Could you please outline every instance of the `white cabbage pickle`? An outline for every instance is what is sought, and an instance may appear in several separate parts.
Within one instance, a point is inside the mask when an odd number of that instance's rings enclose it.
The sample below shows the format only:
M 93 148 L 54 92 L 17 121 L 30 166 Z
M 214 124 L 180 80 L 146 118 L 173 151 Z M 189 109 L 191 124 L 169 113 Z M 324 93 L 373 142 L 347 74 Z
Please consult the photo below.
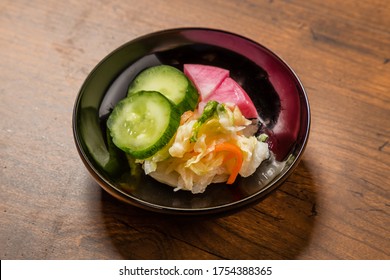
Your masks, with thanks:
M 249 135 L 245 133 L 247 127 L 251 125 L 252 121 L 245 118 L 238 107 L 233 104 L 218 104 L 214 113 L 205 120 L 204 117 L 201 125 L 195 125 L 203 116 L 196 111 L 184 113 L 181 118 L 181 123 L 175 135 L 168 145 L 151 157 L 137 162 L 142 164 L 145 173 L 157 180 L 173 187 L 177 190 L 187 190 L 193 193 L 203 193 L 209 184 L 225 182 L 232 184 L 238 175 L 245 177 L 252 175 L 263 161 L 267 159 L 270 155 L 267 143 L 263 142 L 253 135 Z M 194 135 L 194 126 L 197 130 L 196 141 L 191 141 Z

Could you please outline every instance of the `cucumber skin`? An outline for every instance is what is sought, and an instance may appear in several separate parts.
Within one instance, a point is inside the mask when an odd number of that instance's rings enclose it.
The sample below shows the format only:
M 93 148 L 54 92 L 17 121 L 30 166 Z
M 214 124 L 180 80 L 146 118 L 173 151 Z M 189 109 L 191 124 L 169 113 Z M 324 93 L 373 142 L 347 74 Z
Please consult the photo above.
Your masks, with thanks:
M 128 147 L 122 146 L 115 141 L 116 138 L 112 128 L 113 128 L 117 112 L 116 111 L 120 110 L 121 106 L 124 106 L 126 102 L 127 102 L 135 96 L 133 95 L 129 96 L 121 100 L 115 107 L 113 111 L 110 115 L 107 121 L 107 126 L 110 132 L 111 137 L 113 142 L 116 146 L 127 154 L 136 159 L 145 159 L 151 157 L 169 143 L 172 138 L 175 134 L 180 124 L 180 120 L 181 114 L 175 104 L 162 94 L 158 92 L 154 92 L 162 96 L 167 102 L 170 106 L 170 110 L 169 123 L 166 128 L 157 142 L 150 146 L 142 150 L 134 150 Z M 140 91 L 135 94 L 141 95 L 144 93 L 153 92 L 155 91 Z
M 152 72 L 159 68 L 166 70 L 175 72 L 181 75 L 187 81 L 187 86 L 184 98 L 178 103 L 173 102 L 178 108 L 181 113 L 189 110 L 193 111 L 197 107 L 199 100 L 199 95 L 198 91 L 191 81 L 183 72 L 176 68 L 172 66 L 162 64 L 164 65 L 153 66 L 145 69 L 138 74 L 130 85 L 128 89 L 128 95 L 131 95 L 141 90 L 151 90 L 160 91 L 156 88 L 153 89 L 149 88 L 144 88 L 138 84 L 140 77 L 143 78 L 148 75 Z
M 199 94 L 196 88 L 188 78 L 186 76 L 186 78 L 188 81 L 188 85 L 186 93 L 186 96 L 181 103 L 177 105 L 179 109 L 182 113 L 189 110 L 194 111 L 197 106 L 199 102 Z

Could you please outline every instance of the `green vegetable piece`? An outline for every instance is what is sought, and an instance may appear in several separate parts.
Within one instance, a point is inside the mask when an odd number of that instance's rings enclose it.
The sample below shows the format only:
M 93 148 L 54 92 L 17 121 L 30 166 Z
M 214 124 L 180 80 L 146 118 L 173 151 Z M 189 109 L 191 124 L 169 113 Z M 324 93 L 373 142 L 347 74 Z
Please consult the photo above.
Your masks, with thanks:
M 191 137 L 190 141 L 192 142 L 196 142 L 197 140 L 199 130 L 202 125 L 203 124 L 214 115 L 219 104 L 217 101 L 215 101 L 211 100 L 213 101 L 209 101 L 204 108 L 202 114 L 195 124 L 194 124 L 192 137 Z
M 122 100 L 116 105 L 107 122 L 107 127 L 109 128 L 113 141 L 116 146 L 136 159 L 144 159 L 153 155 L 165 146 L 171 139 L 176 132 L 180 122 L 180 114 L 177 108 L 172 102 L 159 92 L 153 91 L 140 91 L 129 96 Z
M 263 133 L 261 134 L 256 138 L 261 142 L 266 142 L 268 140 L 269 136 L 267 134 Z
M 199 95 L 196 88 L 183 72 L 176 68 L 168 65 L 158 65 L 146 69 L 139 74 L 130 85 L 128 91 L 128 96 L 142 90 L 147 91 L 157 91 L 164 95 L 176 105 L 181 113 L 190 110 L 194 110 L 198 103 Z

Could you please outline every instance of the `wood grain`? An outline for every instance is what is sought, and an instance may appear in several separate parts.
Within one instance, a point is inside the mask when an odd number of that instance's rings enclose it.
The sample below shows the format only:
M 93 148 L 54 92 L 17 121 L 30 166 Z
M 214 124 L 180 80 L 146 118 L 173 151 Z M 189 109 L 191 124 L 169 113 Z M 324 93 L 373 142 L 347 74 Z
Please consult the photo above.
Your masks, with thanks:
M 366 1 L 280 1 L 276 0 L 216 1 L 128 1 L 112 0 L 106 1 L 2 0 L 0 4 L 0 136 L 0 259 L 390 259 L 390 16 L 390 2 L 378 0 Z M 211 27 L 239 33 L 266 46 L 282 57 L 297 73 L 308 92 L 312 116 L 310 140 L 300 165 L 281 187 L 256 206 L 228 216 L 194 220 L 151 214 L 119 202 L 101 190 L 87 173 L 75 149 L 71 125 L 74 100 L 84 80 L 93 67 L 112 50 L 136 37 L 158 30 L 186 26 Z

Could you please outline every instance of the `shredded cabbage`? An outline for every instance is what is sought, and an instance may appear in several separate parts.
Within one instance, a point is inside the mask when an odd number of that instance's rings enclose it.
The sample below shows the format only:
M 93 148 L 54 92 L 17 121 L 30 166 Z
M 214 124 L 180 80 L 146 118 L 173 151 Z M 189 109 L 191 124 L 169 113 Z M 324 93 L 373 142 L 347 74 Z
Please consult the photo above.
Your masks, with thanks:
M 197 134 L 196 141 L 191 141 L 193 134 L 194 127 L 200 117 L 196 111 L 189 117 L 182 118 L 182 123 L 179 127 L 172 141 L 162 150 L 152 157 L 145 160 L 139 161 L 142 165 L 145 172 L 157 180 L 171 186 L 175 187 L 175 190 L 188 190 L 194 193 L 202 193 L 210 183 L 226 182 L 230 174 L 232 163 L 227 153 L 214 152 L 216 145 L 223 143 L 229 143 L 237 146 L 241 150 L 243 160 L 239 172 L 240 176 L 247 177 L 253 174 L 261 163 L 263 161 L 269 157 L 268 144 L 258 140 L 254 135 L 250 136 L 245 136 L 244 131 L 252 122 L 244 117 L 238 107 L 233 104 L 218 104 L 216 112 L 200 125 L 197 125 Z

